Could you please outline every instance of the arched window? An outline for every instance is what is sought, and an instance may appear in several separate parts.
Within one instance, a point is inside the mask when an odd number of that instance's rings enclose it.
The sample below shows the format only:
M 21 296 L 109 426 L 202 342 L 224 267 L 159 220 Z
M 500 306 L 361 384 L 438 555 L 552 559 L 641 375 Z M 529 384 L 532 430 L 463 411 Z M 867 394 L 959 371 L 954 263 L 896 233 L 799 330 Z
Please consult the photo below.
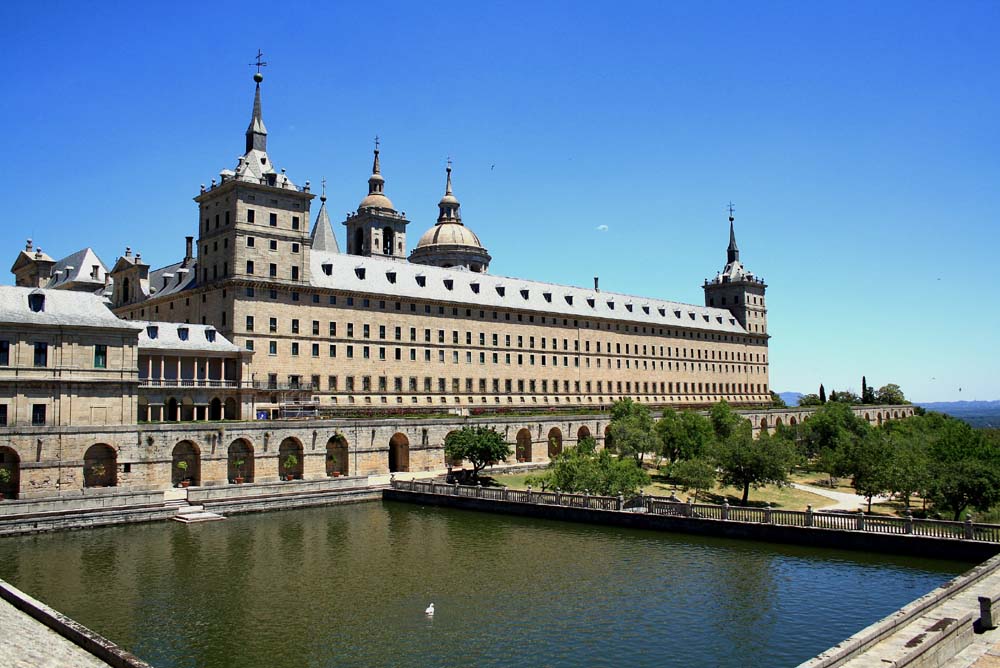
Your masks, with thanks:
M 391 228 L 387 227 L 383 229 L 382 252 L 385 255 L 393 255 L 394 238 L 394 234 Z

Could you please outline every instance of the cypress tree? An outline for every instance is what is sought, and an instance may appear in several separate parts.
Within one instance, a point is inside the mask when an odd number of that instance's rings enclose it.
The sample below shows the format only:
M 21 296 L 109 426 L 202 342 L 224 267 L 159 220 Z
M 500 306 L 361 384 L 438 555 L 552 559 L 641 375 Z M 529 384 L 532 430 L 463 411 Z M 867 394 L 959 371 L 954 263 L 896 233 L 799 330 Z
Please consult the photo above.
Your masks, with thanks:
M 836 390 L 832 390 L 830 396 L 830 401 L 836 402 L 837 400 Z
M 862 381 L 862 390 L 861 395 L 862 403 L 867 403 L 867 393 L 868 395 L 867 387 L 866 378 L 867 377 L 863 376 Z
M 819 390 L 819 396 L 821 404 L 825 404 L 827 400 L 824 386 L 821 383 Z

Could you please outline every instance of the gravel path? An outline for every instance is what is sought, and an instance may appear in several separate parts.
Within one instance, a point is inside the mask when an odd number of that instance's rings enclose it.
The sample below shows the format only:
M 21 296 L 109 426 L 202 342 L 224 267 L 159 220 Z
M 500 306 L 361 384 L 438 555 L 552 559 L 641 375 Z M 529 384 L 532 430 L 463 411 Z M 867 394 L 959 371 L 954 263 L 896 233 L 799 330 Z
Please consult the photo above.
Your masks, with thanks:
M 867 508 L 867 499 L 854 493 L 842 492 L 796 483 L 791 483 L 794 488 L 812 493 L 827 498 L 834 502 L 816 509 L 818 510 L 838 510 L 857 511 L 859 508 L 863 510 Z M 879 503 L 887 500 L 887 497 L 879 496 L 873 497 L 873 503 Z

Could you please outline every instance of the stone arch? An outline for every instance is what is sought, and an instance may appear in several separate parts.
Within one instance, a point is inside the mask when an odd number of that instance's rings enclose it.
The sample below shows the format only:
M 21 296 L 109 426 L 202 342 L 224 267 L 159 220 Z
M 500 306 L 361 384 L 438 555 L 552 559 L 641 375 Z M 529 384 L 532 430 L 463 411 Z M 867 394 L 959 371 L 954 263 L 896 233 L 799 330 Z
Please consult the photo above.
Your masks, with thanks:
M 349 447 L 347 439 L 343 434 L 336 433 L 327 441 L 326 448 L 326 476 L 349 475 Z
M 218 397 L 214 397 L 211 401 L 208 407 L 208 420 L 215 421 L 222 419 L 222 402 Z
M 393 230 L 388 226 L 383 228 L 382 233 L 382 251 L 383 255 L 393 255 L 394 242 L 395 236 Z
M 760 419 L 759 426 L 760 430 L 767 430 L 768 428 L 768 422 L 766 417 L 761 417 Z
M 789 418 L 789 425 L 791 426 L 795 426 L 797 423 L 797 421 L 795 417 L 794 416 Z
M 229 420 L 238 420 L 240 416 L 239 413 L 239 405 L 233 397 L 228 397 L 224 403 L 224 419 Z
M 14 499 L 18 498 L 20 483 L 20 458 L 16 451 L 9 447 L 4 446 L 0 446 L 0 468 L 9 472 L 9 479 L 5 481 L 0 480 L 0 498 Z
M 586 425 L 582 425 L 577 432 L 577 442 L 587 437 L 591 437 L 591 433 L 589 429 Z
M 867 412 L 864 413 L 864 418 L 867 422 L 871 422 L 873 420 L 872 419 L 869 413 Z
M 604 449 L 614 452 L 615 448 L 614 439 L 610 431 L 610 424 L 604 427 Z
M 389 440 L 388 464 L 390 473 L 399 472 L 409 472 L 409 441 L 406 435 L 400 432 L 396 432 Z
M 110 445 L 100 443 L 90 446 L 84 454 L 84 487 L 114 487 L 117 483 L 117 453 Z
M 359 227 L 355 230 L 354 237 L 354 254 L 362 254 L 364 249 L 364 233 L 363 229 Z
M 172 452 L 172 484 L 177 485 L 187 484 L 197 486 L 201 484 L 200 471 L 200 451 L 197 445 L 188 440 L 182 440 L 175 445 Z
M 177 399 L 174 397 L 169 397 L 165 404 L 164 413 L 164 421 L 178 421 L 180 413 L 180 408 Z
M 554 427 L 548 431 L 548 456 L 550 459 L 562 453 L 562 432 L 558 427 Z
M 187 395 L 181 398 L 180 407 L 180 411 L 179 420 L 184 422 L 195 421 L 195 407 L 193 399 Z
M 876 419 L 878 424 L 881 425 L 883 421 L 883 417 L 881 412 L 880 412 L 876 414 Z
M 532 439 L 530 430 L 526 428 L 522 428 L 517 432 L 515 440 L 516 444 L 516 458 L 518 462 L 532 462 Z
M 228 448 L 228 455 L 227 474 L 228 480 L 235 482 L 237 478 L 241 478 L 243 481 L 252 483 L 254 480 L 254 452 L 252 444 L 246 439 L 240 438 L 233 441 Z
M 895 419 L 899 418 L 899 412 L 897 411 L 893 411 L 893 418 Z
M 775 422 L 775 428 L 781 427 L 783 423 L 781 418 L 780 417 L 776 417 Z
M 300 441 L 293 437 L 287 437 L 280 443 L 278 454 L 278 469 L 279 477 L 285 479 L 301 479 L 303 474 L 303 447 Z

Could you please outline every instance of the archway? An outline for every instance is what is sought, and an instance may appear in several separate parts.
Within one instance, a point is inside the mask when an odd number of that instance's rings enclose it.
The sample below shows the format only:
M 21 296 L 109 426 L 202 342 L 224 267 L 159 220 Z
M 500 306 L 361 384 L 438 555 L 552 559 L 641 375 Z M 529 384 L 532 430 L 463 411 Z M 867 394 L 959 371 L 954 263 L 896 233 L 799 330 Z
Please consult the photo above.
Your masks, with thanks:
M 328 440 L 326 447 L 326 476 L 348 475 L 349 471 L 349 464 L 348 453 L 349 451 L 347 439 L 341 434 L 336 434 Z
M 577 434 L 577 443 L 578 443 L 585 438 L 591 437 L 591 433 L 588 427 L 586 425 L 579 427 Z
M 200 485 L 200 452 L 197 446 L 190 441 L 185 440 L 178 443 L 174 446 L 172 453 L 172 484 L 177 485 L 191 485 L 196 486 Z
M 391 438 L 389 444 L 389 472 L 409 472 L 409 441 L 405 434 L 396 432 Z
M 532 440 L 530 432 L 527 428 L 521 428 L 516 435 L 516 458 L 518 462 L 532 462 Z
M 899 418 L 899 412 L 897 411 L 893 411 L 893 418 L 895 419 Z
M 385 227 L 383 230 L 383 246 L 382 251 L 383 255 L 393 255 L 394 238 L 394 234 L 391 228 Z
M 114 487 L 117 483 L 117 459 L 115 450 L 107 444 L 96 444 L 89 447 L 84 455 L 84 487 Z
M 252 483 L 254 480 L 254 454 L 252 445 L 245 439 L 240 438 L 232 442 L 228 449 L 227 479 L 235 483 L 242 482 L 247 482 Z
M 883 420 L 882 414 L 880 412 L 876 414 L 877 422 L 880 426 L 882 424 Z
M 790 426 L 794 426 L 798 423 L 797 422 L 795 417 L 790 417 L 789 420 L 789 424 Z
M 767 418 L 765 417 L 761 417 L 759 427 L 761 431 L 765 431 L 768 429 L 768 425 Z
M 364 250 L 364 231 L 360 228 L 356 228 L 354 236 L 354 248 L 353 253 L 358 254 L 362 254 Z
M 282 441 L 279 448 L 278 467 L 280 477 L 288 480 L 301 479 L 303 474 L 303 448 L 300 442 L 291 436 Z
M 864 417 L 867 422 L 871 422 L 872 420 L 870 415 L 868 412 L 864 412 Z
M 610 425 L 607 425 L 604 430 L 604 448 L 610 452 L 615 452 L 615 446 L 613 437 L 610 431 Z
M 20 470 L 20 459 L 18 455 L 11 447 L 0 446 L 0 470 L 7 472 L 0 476 L 0 498 L 14 499 L 18 498 L 20 482 L 19 476 Z
M 222 419 L 222 402 L 218 397 L 212 399 L 209 405 L 209 411 L 208 420 L 215 421 Z
M 178 421 L 179 413 L 179 407 L 176 398 L 171 397 L 166 401 L 164 421 Z
M 562 434 L 559 428 L 553 427 L 548 433 L 548 457 L 551 459 L 562 453 Z
M 229 420 L 239 420 L 239 412 L 238 405 L 235 399 L 230 397 L 225 400 L 224 407 L 224 419 Z
M 191 397 L 186 396 L 181 399 L 179 420 L 186 422 L 195 420 L 195 408 L 193 400 Z
M 775 428 L 781 427 L 783 423 L 780 417 L 775 418 Z

